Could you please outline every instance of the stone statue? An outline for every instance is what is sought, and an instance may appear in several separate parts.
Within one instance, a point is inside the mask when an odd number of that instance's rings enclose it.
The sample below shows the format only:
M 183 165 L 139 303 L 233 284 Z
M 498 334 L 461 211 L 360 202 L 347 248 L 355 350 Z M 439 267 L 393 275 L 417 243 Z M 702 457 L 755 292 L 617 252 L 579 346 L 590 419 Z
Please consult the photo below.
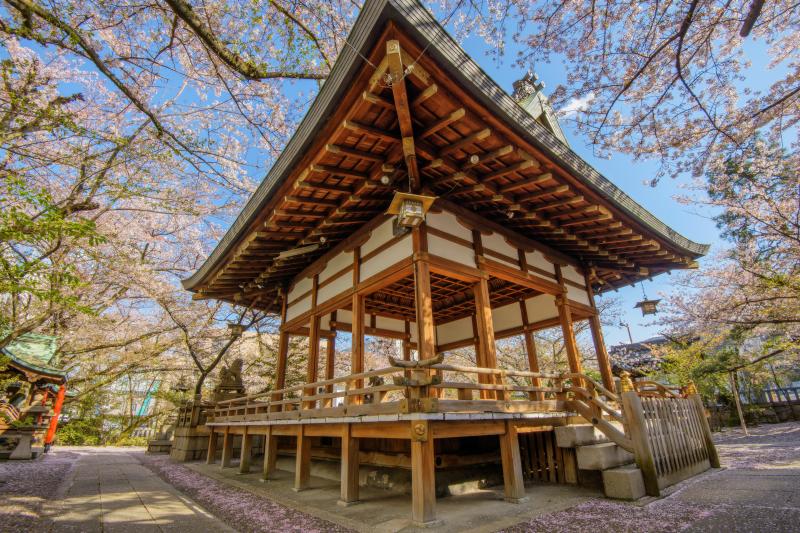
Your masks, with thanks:
M 237 358 L 232 363 L 221 368 L 219 374 L 218 383 L 214 390 L 214 402 L 239 397 L 245 395 L 245 388 L 243 384 L 242 376 L 243 362 L 241 358 Z

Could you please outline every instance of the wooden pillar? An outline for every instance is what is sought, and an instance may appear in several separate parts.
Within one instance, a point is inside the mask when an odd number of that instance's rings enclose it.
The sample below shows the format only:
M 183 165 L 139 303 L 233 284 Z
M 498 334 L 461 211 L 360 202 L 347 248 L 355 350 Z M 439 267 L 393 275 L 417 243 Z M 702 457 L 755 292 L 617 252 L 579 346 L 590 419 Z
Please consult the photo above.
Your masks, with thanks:
M 520 503 L 526 499 L 518 437 L 516 427 L 508 421 L 505 422 L 505 434 L 499 435 L 501 450 L 501 454 L 504 484 L 505 500 L 514 503 Z
M 529 364 L 529 370 L 532 372 L 539 372 L 538 358 L 533 331 L 529 330 L 529 323 L 526 304 L 524 300 L 519 301 L 520 308 L 523 325 L 523 334 L 525 346 Z M 544 392 L 531 392 L 528 399 L 540 401 L 544 400 Z M 541 387 L 541 380 L 538 376 L 531 379 L 531 385 L 535 387 Z
M 354 257 L 353 274 L 353 286 L 355 290 L 352 297 L 351 356 L 351 374 L 362 373 L 364 369 L 364 297 L 358 291 L 358 286 L 360 282 L 360 247 L 356 247 L 353 252 Z M 363 379 L 354 381 L 354 388 L 363 388 Z M 361 403 L 361 398 L 353 398 L 354 403 Z
M 559 264 L 555 266 L 557 278 L 563 292 L 555 297 L 556 305 L 558 309 L 559 317 L 567 355 L 570 372 L 575 373 L 582 373 L 582 367 L 574 333 L 571 311 L 568 304 L 567 291 Z
M 436 507 L 434 441 L 430 432 L 426 421 L 411 421 L 411 428 L 412 437 L 411 442 L 412 494 L 412 521 L 415 526 L 430 526 L 436 522 L 435 505 Z M 421 429 L 416 428 L 421 425 Z
M 410 345 L 411 339 L 410 335 L 411 331 L 410 326 L 410 322 L 406 320 L 404 323 L 406 338 L 402 341 L 403 359 L 408 362 L 411 358 L 411 350 Z
M 276 376 L 273 390 L 282 390 L 285 386 L 287 361 L 290 337 L 288 333 L 284 328 L 286 324 L 288 295 L 285 289 L 282 289 L 283 296 L 281 316 L 281 324 L 279 332 L 279 337 L 278 356 L 276 364 Z M 273 401 L 279 401 L 283 399 L 283 394 L 272 394 Z M 270 406 L 270 411 L 278 411 L 282 410 L 282 405 Z
M 276 469 L 277 455 L 277 437 L 273 435 L 273 428 L 271 425 L 267 427 L 267 432 L 265 436 L 264 461 L 262 473 L 262 480 L 268 480 L 273 475 Z
M 615 382 L 611 367 L 610 358 L 606 349 L 599 316 L 594 298 L 594 293 L 592 289 L 590 280 L 588 274 L 585 278 L 587 293 L 591 306 L 595 313 L 589 320 L 590 328 L 597 359 L 597 362 L 603 385 L 605 388 L 613 393 L 616 392 L 615 386 Z
M 326 347 L 325 376 L 324 380 L 329 380 L 333 379 L 335 372 L 336 332 L 334 328 L 331 328 L 332 335 L 326 338 Z M 323 407 L 330 407 L 332 404 L 332 398 L 325 398 L 322 403 Z M 329 393 L 333 392 L 333 384 L 325 385 L 325 392 Z M 336 313 L 335 311 L 330 314 L 330 323 L 336 323 Z
M 305 425 L 300 425 L 297 436 L 296 455 L 295 477 L 293 490 L 297 492 L 307 489 L 310 477 L 311 441 L 309 437 L 304 434 Z
M 474 295 L 476 308 L 475 321 L 477 330 L 478 344 L 478 358 L 486 368 L 497 369 L 496 350 L 496 345 L 493 326 L 488 283 L 488 278 L 482 278 L 479 282 L 474 285 Z M 504 399 L 507 394 L 503 391 L 489 391 L 488 398 L 493 398 Z M 487 383 L 500 384 L 504 381 L 497 376 L 488 376 Z
M 209 439 L 208 445 L 207 452 L 206 464 L 212 464 L 215 462 L 217 447 L 217 434 L 214 430 L 214 426 L 210 426 Z
M 423 258 L 421 254 L 427 253 L 427 240 L 425 224 L 423 222 L 419 227 L 412 229 L 412 238 L 414 270 L 417 336 L 418 356 L 420 360 L 430 359 L 436 356 L 434 320 L 433 314 L 432 295 L 430 280 L 430 266 L 427 260 Z
M 610 362 L 610 358 L 607 352 L 604 341 L 600 320 L 598 314 L 589 318 L 589 322 L 597 359 L 597 361 L 603 385 L 605 388 L 613 393 L 616 392 L 615 387 L 615 382 Z
M 340 483 L 340 497 L 339 504 L 345 506 L 351 505 L 358 502 L 359 496 L 359 439 L 352 436 L 351 429 L 351 424 L 344 424 L 341 440 L 341 460 Z
M 232 456 L 233 448 L 233 439 L 234 435 L 230 433 L 230 427 L 226 426 L 224 430 L 223 439 L 223 445 L 221 463 L 220 468 L 225 468 L 230 466 Z
M 251 458 L 252 436 L 249 430 L 248 426 L 243 426 L 243 433 L 240 454 L 239 473 L 244 474 L 249 473 L 250 469 Z
M 309 349 L 307 367 L 306 383 L 310 384 L 318 381 L 319 351 L 320 340 L 319 336 L 320 317 L 315 314 L 310 317 L 309 340 Z M 318 394 L 314 387 L 309 387 L 304 390 L 304 394 L 308 396 Z M 313 409 L 316 405 L 316 401 L 309 401 L 303 403 L 303 408 L 308 409 Z
M 626 424 L 626 429 L 629 434 L 634 447 L 635 462 L 642 472 L 646 494 L 650 496 L 659 496 L 658 478 L 653 454 L 647 437 L 646 426 L 642 404 L 637 391 L 623 392 L 620 396 L 622 405 L 622 409 Z

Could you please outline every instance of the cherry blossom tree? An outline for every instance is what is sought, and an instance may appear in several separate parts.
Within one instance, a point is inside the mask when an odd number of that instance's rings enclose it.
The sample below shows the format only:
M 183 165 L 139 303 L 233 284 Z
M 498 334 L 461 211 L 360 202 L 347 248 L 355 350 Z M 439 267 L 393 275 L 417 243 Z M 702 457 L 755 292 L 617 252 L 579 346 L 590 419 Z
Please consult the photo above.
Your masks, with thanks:
M 600 156 L 620 151 L 642 158 L 651 158 L 661 161 L 661 173 L 652 179 L 687 171 L 702 176 L 713 161 L 741 154 L 757 131 L 766 132 L 775 139 L 785 134 L 796 140 L 796 129 L 800 108 L 800 30 L 800 5 L 789 1 L 740 0 L 736 1 L 696 0 L 656 2 L 607 1 L 602 2 L 493 0 L 441 0 L 443 10 L 458 9 L 454 24 L 460 35 L 480 34 L 499 57 L 511 41 L 519 47 L 518 64 L 534 70 L 540 63 L 563 62 L 568 80 L 549 95 L 555 106 L 570 109 L 578 131 L 585 135 Z M 750 61 L 757 46 L 765 47 L 768 60 L 756 70 Z M 765 85 L 764 76 L 775 80 Z

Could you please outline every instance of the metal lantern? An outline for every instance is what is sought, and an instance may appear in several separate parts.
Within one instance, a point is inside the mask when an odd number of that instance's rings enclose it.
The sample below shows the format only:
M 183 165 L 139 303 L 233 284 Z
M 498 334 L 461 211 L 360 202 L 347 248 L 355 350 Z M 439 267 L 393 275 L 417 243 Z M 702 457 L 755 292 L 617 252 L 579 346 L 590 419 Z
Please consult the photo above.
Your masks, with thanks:
M 657 304 L 662 300 L 654 300 L 646 299 L 638 302 L 635 306 L 635 308 L 640 308 L 643 316 L 657 313 Z
M 426 214 L 435 200 L 435 197 L 400 192 L 396 192 L 392 201 L 386 213 L 397 215 L 397 224 L 402 227 L 408 228 L 412 228 L 416 227 L 423 222 Z
M 642 289 L 643 299 L 636 304 L 634 308 L 640 308 L 643 316 L 657 313 L 657 304 L 662 300 L 654 300 L 648 299 L 647 295 L 646 295 L 643 283 L 639 282 Z
M 245 329 L 244 325 L 237 323 L 228 323 L 228 327 L 231 338 L 236 338 L 242 335 Z

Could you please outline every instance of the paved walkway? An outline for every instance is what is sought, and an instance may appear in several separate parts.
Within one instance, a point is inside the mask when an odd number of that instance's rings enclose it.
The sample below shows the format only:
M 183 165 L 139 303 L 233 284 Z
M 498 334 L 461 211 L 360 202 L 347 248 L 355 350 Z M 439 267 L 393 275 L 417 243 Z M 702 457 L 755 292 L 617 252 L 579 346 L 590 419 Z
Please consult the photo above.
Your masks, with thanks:
M 76 461 L 54 502 L 44 506 L 43 513 L 51 520 L 54 531 L 107 532 L 210 532 L 233 530 L 189 500 L 147 468 L 135 457 L 136 451 L 122 448 L 60 448 L 59 452 L 69 451 L 76 455 Z

